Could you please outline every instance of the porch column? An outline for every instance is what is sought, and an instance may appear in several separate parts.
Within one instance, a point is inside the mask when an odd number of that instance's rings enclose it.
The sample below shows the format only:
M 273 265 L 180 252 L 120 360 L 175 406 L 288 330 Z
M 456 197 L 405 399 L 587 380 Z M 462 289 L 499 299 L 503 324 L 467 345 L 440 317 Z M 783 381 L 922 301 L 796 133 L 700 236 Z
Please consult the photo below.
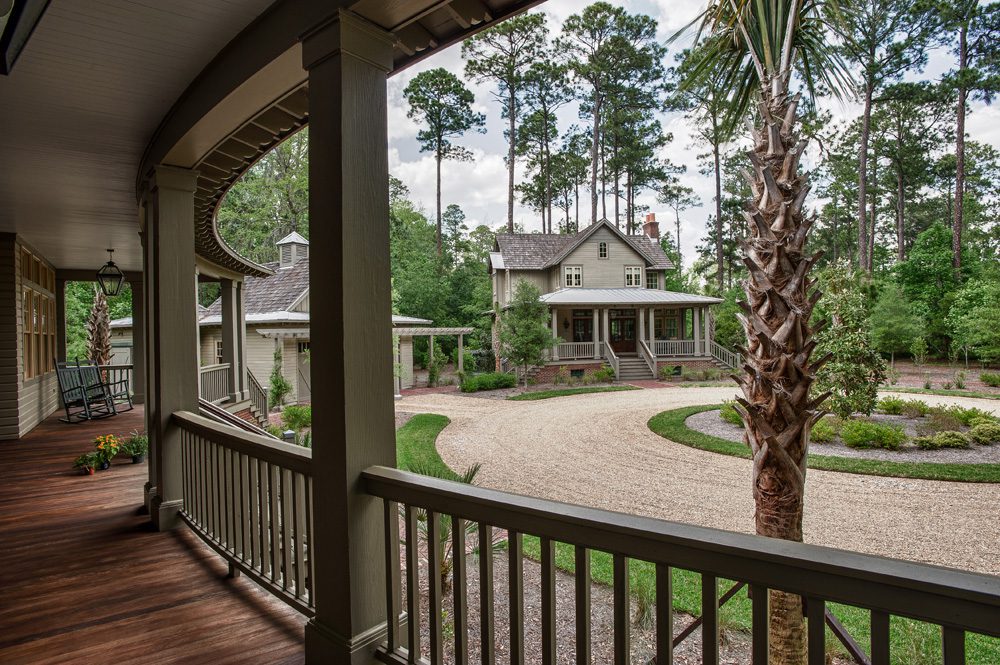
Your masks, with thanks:
M 694 355 L 698 356 L 702 355 L 701 351 L 700 336 L 701 335 L 700 328 L 700 308 L 692 308 L 693 316 L 693 339 Z
M 157 166 L 150 184 L 150 196 L 147 206 L 146 248 L 147 284 L 147 345 L 150 361 L 147 383 L 147 423 L 155 469 L 154 488 L 149 507 L 153 523 L 161 531 L 173 528 L 179 523 L 178 512 L 182 504 L 181 432 L 171 422 L 172 412 L 184 410 L 198 412 L 198 362 L 197 291 L 194 243 L 194 196 L 198 172 L 166 166 Z
M 641 342 L 645 340 L 645 330 L 646 312 L 646 308 L 638 308 L 637 335 L 637 340 Z
M 648 326 L 648 340 L 650 344 L 651 349 L 655 355 L 655 350 L 653 346 L 655 342 L 655 311 L 654 307 L 649 309 Z
M 132 297 L 131 307 L 132 311 L 132 347 L 131 360 L 133 368 L 130 386 L 133 392 L 133 403 L 142 404 L 145 400 L 145 353 L 144 302 L 145 296 L 144 281 L 141 277 L 130 282 Z
M 710 342 L 711 338 L 711 318 L 710 320 L 711 313 L 710 308 L 706 306 L 704 309 L 703 321 L 704 333 L 704 354 L 708 356 L 712 355 Z
M 242 324 L 239 314 L 238 299 L 239 301 L 238 280 L 222 279 L 220 283 L 221 295 L 221 312 L 222 362 L 229 364 L 228 376 L 229 394 L 228 398 L 232 403 L 242 400 L 241 380 L 242 368 L 242 360 L 240 352 L 240 338 L 239 329 Z
M 312 402 L 322 406 L 314 411 L 313 434 L 321 444 L 313 448 L 314 504 L 323 508 L 314 512 L 316 613 L 304 630 L 306 663 L 375 664 L 374 650 L 385 634 L 383 515 L 382 501 L 365 494 L 360 473 L 372 465 L 396 466 L 393 410 L 391 332 L 385 318 L 391 310 L 388 217 L 387 102 L 386 75 L 391 67 L 394 37 L 348 11 L 338 10 L 303 35 L 303 64 L 309 75 L 310 127 L 309 157 L 311 179 L 324 185 L 309 189 L 312 254 L 325 257 L 310 270 L 310 291 L 331 295 L 312 301 L 310 328 L 317 343 L 312 353 Z
M 600 339 L 599 330 L 600 326 L 599 309 L 595 307 L 592 313 L 593 318 L 592 331 L 592 336 L 594 344 L 594 354 L 593 356 L 595 360 L 600 359 L 602 356 L 600 345 Z
M 609 309 L 605 308 L 603 311 L 603 330 L 602 339 L 606 345 L 610 343 L 610 328 Z
M 551 326 L 553 339 L 557 341 L 559 337 L 558 330 L 558 310 L 554 307 L 551 311 Z M 559 361 L 558 349 L 558 345 L 552 347 L 551 354 L 552 361 Z
M 66 362 L 66 328 L 65 295 L 66 279 L 57 279 L 55 286 L 56 316 L 56 347 L 55 352 L 57 362 Z
M 236 349 L 240 362 L 240 370 L 238 374 L 240 395 L 241 400 L 249 399 L 250 390 L 249 386 L 246 337 L 246 320 L 244 280 L 237 280 L 236 286 L 237 328 L 237 342 Z

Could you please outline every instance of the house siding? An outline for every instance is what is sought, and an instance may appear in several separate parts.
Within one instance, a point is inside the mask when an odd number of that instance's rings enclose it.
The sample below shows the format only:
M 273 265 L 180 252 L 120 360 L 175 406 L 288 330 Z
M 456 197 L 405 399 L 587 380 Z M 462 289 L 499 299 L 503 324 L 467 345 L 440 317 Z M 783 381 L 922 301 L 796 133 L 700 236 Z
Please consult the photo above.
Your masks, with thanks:
M 259 334 L 256 327 L 248 326 L 246 334 L 246 360 L 248 369 L 258 381 L 265 391 L 269 389 L 270 381 L 270 376 L 274 361 L 273 357 L 276 343 L 274 339 L 264 337 Z
M 207 327 L 203 326 L 200 330 L 200 362 L 201 366 L 214 365 L 220 362 L 216 351 L 217 347 L 217 342 L 220 342 L 222 338 L 221 328 L 217 327 Z
M 400 373 L 401 387 L 405 389 L 413 387 L 414 383 L 413 358 L 413 338 L 409 336 L 400 337 L 399 343 L 400 347 Z
M 583 288 L 625 288 L 625 266 L 643 266 L 642 285 L 645 285 L 645 270 L 646 260 L 610 230 L 605 227 L 596 231 L 562 261 L 557 279 L 561 273 L 561 266 L 583 266 Z M 599 242 L 608 242 L 608 259 L 599 258 Z

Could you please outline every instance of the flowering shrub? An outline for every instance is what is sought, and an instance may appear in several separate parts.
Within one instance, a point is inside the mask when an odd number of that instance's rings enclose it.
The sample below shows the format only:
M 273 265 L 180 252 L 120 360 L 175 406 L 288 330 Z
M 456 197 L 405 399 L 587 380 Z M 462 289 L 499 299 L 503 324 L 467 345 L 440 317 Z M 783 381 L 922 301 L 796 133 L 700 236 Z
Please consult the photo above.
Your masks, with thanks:
M 101 464 L 108 463 L 119 453 L 121 446 L 121 441 L 113 434 L 98 436 L 94 441 L 96 457 Z

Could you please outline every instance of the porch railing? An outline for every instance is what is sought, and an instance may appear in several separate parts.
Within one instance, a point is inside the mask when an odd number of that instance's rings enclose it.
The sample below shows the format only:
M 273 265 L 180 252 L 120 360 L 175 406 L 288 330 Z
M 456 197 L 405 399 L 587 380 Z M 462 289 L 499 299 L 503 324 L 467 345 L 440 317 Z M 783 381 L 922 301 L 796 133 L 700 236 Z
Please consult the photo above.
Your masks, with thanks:
M 110 365 L 100 365 L 98 366 L 106 383 L 119 386 L 127 386 L 128 394 L 134 394 L 133 373 L 134 366 L 131 364 L 112 364 Z
M 439 572 L 443 546 L 440 527 L 451 523 L 452 552 L 466 552 L 466 532 L 477 532 L 482 542 L 493 541 L 495 529 L 505 533 L 507 541 L 511 662 L 524 662 L 523 536 L 539 536 L 541 556 L 541 662 L 556 662 L 556 611 L 555 542 L 573 545 L 577 575 L 575 586 L 576 653 L 578 662 L 591 662 L 590 551 L 610 552 L 613 558 L 613 662 L 630 663 L 630 618 L 629 565 L 634 559 L 655 565 L 656 663 L 671 663 L 677 637 L 673 633 L 671 569 L 675 567 L 700 573 L 702 585 L 702 663 L 719 664 L 719 587 L 721 578 L 749 585 L 752 605 L 752 664 L 768 663 L 768 617 L 769 589 L 803 596 L 807 618 L 809 665 L 826 664 L 825 619 L 828 603 L 841 603 L 871 610 L 871 662 L 886 665 L 890 658 L 889 626 L 892 615 L 941 625 L 943 636 L 942 662 L 948 665 L 963 664 L 966 631 L 1000 637 L 1000 578 L 838 550 L 581 507 L 466 485 L 374 466 L 363 473 L 366 492 L 384 500 L 385 527 L 387 639 L 381 654 L 384 663 L 413 663 L 421 648 L 420 550 L 416 541 L 418 511 L 424 511 L 428 542 L 440 545 L 427 549 L 428 570 Z M 494 609 L 493 552 L 490 546 L 478 548 L 481 619 L 483 662 L 493 662 Z M 466 560 L 458 555 L 452 565 L 453 627 L 456 662 L 468 662 L 467 587 Z M 443 644 L 441 575 L 433 573 L 427 581 L 428 599 L 423 620 L 429 627 L 430 663 L 442 663 Z M 405 567 L 400 562 L 400 507 L 405 525 Z M 401 576 L 406 575 L 406 633 L 403 637 Z
M 269 410 L 268 405 L 268 396 L 252 372 L 248 371 L 246 373 L 248 381 L 249 397 L 259 423 L 263 426 L 267 422 Z
M 645 361 L 655 379 L 657 375 L 657 362 L 645 340 L 638 340 L 637 345 L 637 349 L 641 358 Z
M 557 344 L 555 348 L 559 360 L 586 359 L 593 359 L 595 352 L 595 342 L 565 342 Z
M 307 449 L 234 429 L 189 412 L 175 412 L 172 421 L 182 430 L 181 455 L 183 474 L 183 507 L 180 514 L 194 532 L 228 561 L 233 572 L 242 572 L 270 592 L 302 613 L 314 614 L 314 565 L 310 550 L 313 532 L 311 452 Z
M 710 344 L 710 350 L 712 357 L 731 368 L 736 369 L 742 366 L 743 362 L 742 356 L 738 353 L 733 352 L 723 347 L 712 340 Z
M 607 362 L 614 370 L 616 379 L 618 378 L 620 373 L 619 364 L 619 358 L 607 340 L 604 341 L 604 357 Z
M 695 344 L 694 340 L 655 340 L 652 345 L 652 350 L 656 356 L 693 356 L 695 351 Z
M 219 402 L 228 399 L 230 392 L 229 379 L 230 365 L 227 363 L 204 366 L 200 368 L 200 397 L 205 400 L 211 402 Z

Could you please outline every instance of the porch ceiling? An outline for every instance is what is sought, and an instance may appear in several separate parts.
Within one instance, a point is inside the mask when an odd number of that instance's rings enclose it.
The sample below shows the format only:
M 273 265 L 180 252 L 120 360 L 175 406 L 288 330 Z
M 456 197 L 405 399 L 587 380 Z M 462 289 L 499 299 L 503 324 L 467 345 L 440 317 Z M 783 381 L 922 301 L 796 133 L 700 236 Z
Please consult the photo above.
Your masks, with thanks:
M 126 270 L 141 269 L 136 197 L 153 164 L 165 163 L 204 171 L 198 194 L 197 231 L 198 254 L 211 261 L 250 274 L 263 274 L 260 268 L 236 258 L 221 242 L 214 230 L 214 209 L 226 190 L 261 154 L 308 122 L 308 99 L 298 46 L 298 35 L 342 5 L 399 37 L 393 60 L 395 71 L 542 0 L 251 0 L 146 2 L 142 0 L 108 0 L 104 2 L 51 3 L 11 73 L 0 81 L 0 232 L 18 232 L 59 268 L 95 269 L 103 262 L 107 246 L 116 248 L 115 260 Z

